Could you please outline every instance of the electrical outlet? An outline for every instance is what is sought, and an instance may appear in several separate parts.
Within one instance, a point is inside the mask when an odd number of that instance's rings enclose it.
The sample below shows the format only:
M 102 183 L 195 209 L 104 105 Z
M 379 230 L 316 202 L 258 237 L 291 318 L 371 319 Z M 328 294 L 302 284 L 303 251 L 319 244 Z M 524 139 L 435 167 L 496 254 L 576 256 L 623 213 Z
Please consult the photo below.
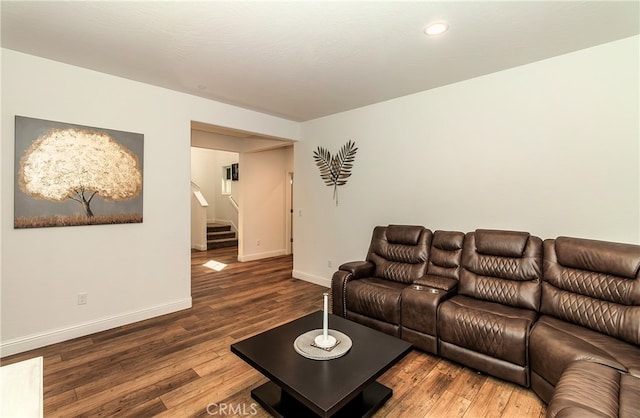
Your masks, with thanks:
M 261 245 L 261 241 L 259 240 L 257 240 L 256 243 L 257 246 L 260 246 Z
M 77 305 L 83 305 L 87 304 L 88 298 L 88 294 L 86 293 L 78 293 L 77 296 Z
M 332 268 L 332 261 L 330 258 L 327 262 L 327 266 L 328 268 Z

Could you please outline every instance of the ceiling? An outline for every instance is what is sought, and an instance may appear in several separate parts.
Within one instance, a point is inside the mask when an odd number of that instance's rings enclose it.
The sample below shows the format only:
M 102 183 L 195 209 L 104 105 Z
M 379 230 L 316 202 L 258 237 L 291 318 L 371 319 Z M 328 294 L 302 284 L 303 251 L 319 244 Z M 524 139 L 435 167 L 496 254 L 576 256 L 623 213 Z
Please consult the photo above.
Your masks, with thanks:
M 1 0 L 1 39 L 2 47 L 298 121 L 308 120 L 430 89 L 639 34 L 640 1 L 615 2 L 573 1 L 562 2 L 534 1 L 485 2 L 481 1 L 373 1 L 305 1 L 287 2 L 265 1 L 139 1 L 117 2 L 101 1 L 41 2 Z M 443 35 L 428 37 L 422 32 L 427 23 L 442 20 L 447 21 L 451 29 Z

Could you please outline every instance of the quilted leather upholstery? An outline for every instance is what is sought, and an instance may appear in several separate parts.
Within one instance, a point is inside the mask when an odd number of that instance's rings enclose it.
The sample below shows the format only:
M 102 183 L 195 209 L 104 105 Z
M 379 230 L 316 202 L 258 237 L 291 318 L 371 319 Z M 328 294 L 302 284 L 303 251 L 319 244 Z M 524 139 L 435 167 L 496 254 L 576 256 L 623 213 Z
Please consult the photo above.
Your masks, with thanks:
M 598 241 L 561 237 L 555 240 L 546 240 L 544 244 L 544 285 L 542 291 L 541 312 L 617 338 L 640 346 L 640 247 L 628 244 L 606 243 Z
M 459 280 L 459 276 L 462 248 L 464 241 L 464 233 L 455 231 L 444 231 L 438 230 L 433 233 L 433 238 L 429 256 L 427 274 L 434 276 Z
M 387 227 L 375 227 L 367 259 L 375 265 L 374 276 L 380 278 L 408 284 L 425 274 L 429 255 L 429 247 L 431 243 L 432 235 L 431 231 L 419 226 L 391 225 Z
M 527 232 L 478 229 L 475 233 L 474 237 L 476 244 L 476 249 L 480 254 L 500 256 L 500 257 L 519 258 L 523 256 L 529 235 Z
M 617 370 L 599 364 L 586 361 L 579 361 L 570 364 L 558 383 L 556 389 L 547 409 L 547 418 L 573 418 L 594 417 L 617 418 L 638 417 L 640 404 L 640 379 L 636 377 L 622 374 Z
M 540 281 L 542 270 L 542 242 L 539 238 L 523 232 L 477 230 L 466 235 L 462 256 L 462 269 L 460 277 L 459 293 L 474 298 L 527 309 L 537 310 L 539 306 L 540 290 Z M 490 239 L 501 241 L 503 235 L 507 244 L 499 242 L 492 245 Z M 476 243 L 479 241 L 483 243 L 479 249 Z M 497 253 L 502 249 L 504 254 Z
M 532 388 L 543 400 L 548 401 L 563 372 L 572 361 L 579 360 L 590 360 L 640 377 L 640 246 L 575 238 L 560 237 L 544 241 L 544 261 L 542 294 L 540 310 L 542 314 L 533 329 L 530 340 Z
M 577 269 L 598 272 L 605 272 L 611 275 L 623 277 L 629 279 L 636 279 L 640 270 L 640 250 L 637 245 L 567 237 L 558 237 L 555 241 L 555 248 L 558 262 L 564 266 Z M 633 295 L 639 296 L 637 288 Z
M 578 360 L 589 360 L 636 375 L 640 377 L 640 347 L 624 342 L 620 340 L 575 324 L 569 323 L 550 316 L 543 315 L 538 320 L 532 330 L 529 345 L 531 370 L 551 385 L 555 386 L 565 368 L 572 362 Z M 539 394 L 545 401 L 549 400 L 544 391 Z M 538 391 L 534 385 L 534 390 Z
M 356 280 L 348 284 L 346 291 L 347 310 L 390 323 L 400 324 L 400 303 L 402 290 L 406 287 L 402 284 L 397 282 L 376 278 L 364 278 L 366 279 Z
M 528 342 L 530 330 L 536 318 L 540 292 L 540 279 L 542 267 L 542 240 L 525 232 L 478 230 L 465 236 L 462 254 L 462 265 L 458 294 L 440 305 L 438 312 L 438 336 L 440 340 L 440 351 L 443 355 L 476 369 L 490 373 L 524 386 L 529 386 Z
M 527 346 L 529 330 L 537 315 L 535 311 L 530 311 L 462 296 L 456 296 L 442 305 L 439 311 L 438 334 L 441 340 L 502 360 L 522 366 L 527 366 Z

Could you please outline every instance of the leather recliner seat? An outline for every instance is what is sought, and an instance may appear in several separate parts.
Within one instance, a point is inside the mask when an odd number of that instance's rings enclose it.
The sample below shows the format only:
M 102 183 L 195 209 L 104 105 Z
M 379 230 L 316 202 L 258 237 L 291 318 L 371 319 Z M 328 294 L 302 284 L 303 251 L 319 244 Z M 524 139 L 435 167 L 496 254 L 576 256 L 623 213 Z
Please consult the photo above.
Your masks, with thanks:
M 438 317 L 438 332 L 441 355 L 473 368 L 525 386 L 529 386 L 528 343 L 530 330 L 537 317 L 542 267 L 542 242 L 539 238 L 524 232 L 478 230 L 466 236 L 462 255 L 462 268 L 457 295 L 441 304 Z
M 577 360 L 586 360 L 604 365 L 640 377 L 640 247 L 634 245 L 565 237 L 544 241 L 544 269 L 540 311 L 542 315 L 535 325 L 530 338 L 531 371 L 532 389 L 546 402 L 550 401 L 556 384 L 567 366 Z
M 378 226 L 374 230 L 366 261 L 349 263 L 341 266 L 334 276 L 332 283 L 333 303 L 333 312 L 355 321 L 395 336 L 400 336 L 401 310 L 401 295 L 403 290 L 417 279 L 424 276 L 427 268 L 428 254 L 433 232 L 420 226 L 409 226 L 391 225 L 387 227 Z
M 575 361 L 566 368 L 558 382 L 552 399 L 547 408 L 547 418 L 631 418 L 640 416 L 640 378 L 623 373 L 618 370 L 590 361 Z

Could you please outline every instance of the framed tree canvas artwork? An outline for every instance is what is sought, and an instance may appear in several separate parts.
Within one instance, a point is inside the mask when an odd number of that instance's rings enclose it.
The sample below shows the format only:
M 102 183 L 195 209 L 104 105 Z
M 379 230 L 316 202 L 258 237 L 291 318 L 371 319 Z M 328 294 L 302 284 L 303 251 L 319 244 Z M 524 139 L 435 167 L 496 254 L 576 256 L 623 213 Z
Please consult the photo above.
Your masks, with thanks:
M 143 164 L 144 134 L 134 133 L 51 121 L 20 116 L 15 116 L 15 173 L 14 196 L 14 228 L 30 228 L 106 224 L 141 223 L 143 218 Z

